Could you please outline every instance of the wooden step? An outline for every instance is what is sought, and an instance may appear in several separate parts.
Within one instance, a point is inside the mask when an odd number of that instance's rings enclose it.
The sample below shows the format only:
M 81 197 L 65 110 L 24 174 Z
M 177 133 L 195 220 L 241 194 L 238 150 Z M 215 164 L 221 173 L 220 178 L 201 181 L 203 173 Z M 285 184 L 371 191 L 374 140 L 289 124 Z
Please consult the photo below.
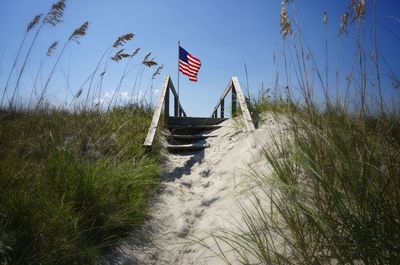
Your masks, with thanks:
M 210 125 L 206 124 L 202 125 L 198 124 L 200 125 L 180 125 L 168 124 L 167 127 L 169 129 L 182 129 L 182 130 L 186 129 L 191 130 L 191 129 L 198 130 L 208 130 L 221 128 L 221 126 L 219 125 Z
M 167 124 L 172 125 L 216 125 L 228 119 L 224 118 L 219 118 L 199 117 L 169 117 L 167 121 Z
M 202 150 L 209 147 L 209 144 L 184 144 L 180 145 L 167 145 L 167 149 L 170 151 L 187 151 Z
M 168 140 L 169 139 L 180 140 L 200 140 L 205 139 L 211 137 L 216 137 L 217 135 L 200 134 L 190 135 L 186 135 L 170 134 L 171 135 L 167 135 Z

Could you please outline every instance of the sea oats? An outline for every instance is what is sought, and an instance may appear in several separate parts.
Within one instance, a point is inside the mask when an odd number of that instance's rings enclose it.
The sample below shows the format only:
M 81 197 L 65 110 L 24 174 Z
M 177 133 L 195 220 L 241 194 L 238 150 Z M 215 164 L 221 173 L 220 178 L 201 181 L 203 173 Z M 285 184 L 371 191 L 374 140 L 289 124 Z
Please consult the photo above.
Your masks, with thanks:
M 132 33 L 128 33 L 118 37 L 116 41 L 114 42 L 113 47 L 116 48 L 122 46 L 128 41 L 132 40 L 135 36 L 136 35 Z
M 366 4 L 365 0 L 352 0 L 349 6 L 349 8 L 351 12 L 352 18 L 352 22 L 356 21 L 358 22 L 365 18 L 366 8 Z
M 40 15 L 35 16 L 33 20 L 29 23 L 27 27 L 26 32 L 28 32 L 36 26 L 39 22 L 43 14 L 38 14 Z
M 117 62 L 123 59 L 124 58 L 126 58 L 132 56 L 126 53 L 124 53 L 124 49 L 119 50 L 113 57 L 112 55 L 111 59 L 116 62 Z
M 149 52 L 144 58 L 142 62 L 142 64 L 146 65 L 144 66 L 151 67 L 157 65 L 157 64 L 154 60 L 154 58 L 150 59 L 149 59 L 151 55 L 151 52 Z
M 149 53 L 144 57 L 143 61 L 147 61 L 151 55 L 151 52 Z
M 83 90 L 82 88 L 78 90 L 74 97 L 75 98 L 77 98 L 82 94 Z
M 285 0 L 282 4 L 280 16 L 280 20 L 281 32 L 283 38 L 292 33 L 291 24 L 289 19 L 288 16 L 285 5 L 286 3 L 286 1 Z
M 141 48 L 136 48 L 134 52 L 132 53 L 131 57 L 133 57 L 137 55 L 139 53 L 140 49 Z
M 57 47 L 58 43 L 58 41 L 56 41 L 50 45 L 47 51 L 47 56 L 51 57 L 52 54 Z
M 79 45 L 79 43 L 78 39 L 86 34 L 88 28 L 89 22 L 87 21 L 84 23 L 78 28 L 73 32 L 69 38 L 70 41 L 76 41 Z
M 148 67 L 150 67 L 158 65 L 158 63 L 153 60 L 155 59 L 151 59 L 149 60 L 145 60 L 141 63 Z
M 52 5 L 52 7 L 45 17 L 44 22 L 46 24 L 50 24 L 54 26 L 60 22 L 62 22 L 62 19 L 65 7 L 66 7 L 65 2 L 65 0 L 61 0 L 56 3 Z
M 341 19 L 341 23 L 340 24 L 338 36 L 340 36 L 344 34 L 347 34 L 346 27 L 347 29 L 348 21 L 349 14 L 350 13 L 346 12 L 342 15 Z
M 163 65 L 160 65 L 152 75 L 152 77 L 153 81 L 156 77 L 157 76 L 160 74 L 162 69 L 163 69 Z

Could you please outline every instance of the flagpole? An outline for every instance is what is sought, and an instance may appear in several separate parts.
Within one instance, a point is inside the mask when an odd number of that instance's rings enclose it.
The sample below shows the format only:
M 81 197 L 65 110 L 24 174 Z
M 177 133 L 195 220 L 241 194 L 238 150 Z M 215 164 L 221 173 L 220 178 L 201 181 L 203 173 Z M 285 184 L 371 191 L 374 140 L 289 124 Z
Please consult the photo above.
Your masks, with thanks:
M 178 79 L 177 83 L 178 93 L 178 116 L 180 116 L 180 97 L 179 94 L 180 96 L 179 92 L 180 94 L 179 85 L 180 74 L 179 67 L 179 61 L 180 45 L 180 40 L 178 40 Z

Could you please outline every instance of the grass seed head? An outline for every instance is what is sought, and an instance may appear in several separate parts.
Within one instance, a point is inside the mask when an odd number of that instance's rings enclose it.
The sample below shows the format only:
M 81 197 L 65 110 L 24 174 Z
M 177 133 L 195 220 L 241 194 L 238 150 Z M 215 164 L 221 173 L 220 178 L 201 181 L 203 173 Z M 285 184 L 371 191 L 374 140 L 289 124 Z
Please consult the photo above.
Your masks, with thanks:
M 139 53 L 140 49 L 141 48 L 136 48 L 132 54 L 131 57 L 133 57 L 137 55 Z
M 160 75 L 162 68 L 163 70 L 163 65 L 160 65 L 153 74 L 152 77 L 153 81 L 158 75 Z
M 122 46 L 127 42 L 131 40 L 135 37 L 135 34 L 131 33 L 127 33 L 129 34 L 126 34 L 119 36 L 115 42 L 114 41 L 113 47 L 116 48 Z
M 149 53 L 144 57 L 143 61 L 147 61 L 151 55 L 151 52 Z
M 56 41 L 52 43 L 49 47 L 47 51 L 47 56 L 50 57 L 51 57 L 54 51 L 57 47 L 58 43 L 58 41 Z
M 341 20 L 341 22 L 339 28 L 338 36 L 342 36 L 343 34 L 347 34 L 346 27 L 347 29 L 349 14 L 350 13 L 346 12 L 342 15 Z
M 44 22 L 45 24 L 49 24 L 54 26 L 60 22 L 62 22 L 62 19 L 65 7 L 66 7 L 65 0 L 61 0 L 56 3 L 52 5 L 52 7 L 45 17 Z
M 75 98 L 77 98 L 82 94 L 83 90 L 82 88 L 78 90 L 74 97 Z
M 71 41 L 76 41 L 79 45 L 79 43 L 78 39 L 83 36 L 86 35 L 89 23 L 87 20 L 85 23 L 84 23 L 72 33 L 69 39 Z
M 147 60 L 142 62 L 145 66 L 150 67 L 158 65 L 158 63 L 153 60 L 155 59 L 149 59 L 151 60 Z
M 113 56 L 110 58 L 114 61 L 117 62 L 123 59 L 132 56 L 126 53 L 124 53 L 124 49 L 122 49 L 120 50 Z
M 350 3 L 349 8 L 352 15 L 352 22 L 356 21 L 359 22 L 365 18 L 366 10 L 366 4 L 365 0 L 352 0 Z
M 291 34 L 292 32 L 291 24 L 286 10 L 286 1 L 283 1 L 282 3 L 280 17 L 280 24 L 282 37 L 285 38 L 286 36 Z
M 34 18 L 27 26 L 26 32 L 28 32 L 34 28 L 39 22 L 43 14 L 40 14 L 34 17 Z
M 154 58 L 150 59 L 149 59 L 151 55 L 151 52 L 149 52 L 144 58 L 142 62 L 142 64 L 148 67 L 152 67 L 153 66 L 158 65 L 157 62 L 154 61 Z

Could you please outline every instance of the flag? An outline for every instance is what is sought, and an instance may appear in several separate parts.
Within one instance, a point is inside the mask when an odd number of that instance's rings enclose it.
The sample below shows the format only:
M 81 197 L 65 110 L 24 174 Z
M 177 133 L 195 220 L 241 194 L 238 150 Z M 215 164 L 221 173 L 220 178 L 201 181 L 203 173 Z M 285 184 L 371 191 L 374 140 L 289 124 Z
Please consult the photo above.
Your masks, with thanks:
M 197 82 L 197 75 L 199 70 L 201 66 L 201 64 L 200 60 L 194 57 L 186 51 L 186 50 L 179 46 L 179 71 L 184 74 L 188 76 L 190 81 Z

